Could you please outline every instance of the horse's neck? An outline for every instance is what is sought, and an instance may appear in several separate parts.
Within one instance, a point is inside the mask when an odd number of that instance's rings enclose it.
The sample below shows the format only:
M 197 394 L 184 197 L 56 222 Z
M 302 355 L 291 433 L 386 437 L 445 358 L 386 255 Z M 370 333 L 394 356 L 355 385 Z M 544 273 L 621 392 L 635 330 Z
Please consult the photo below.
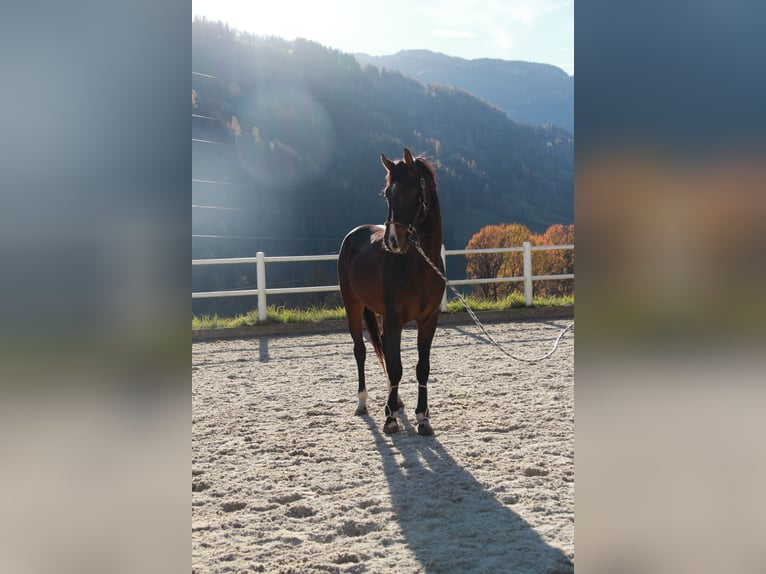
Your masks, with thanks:
M 422 246 L 425 251 L 435 256 L 440 255 L 442 242 L 442 230 L 441 217 L 438 199 L 432 199 L 432 209 L 430 215 L 423 226 L 421 241 Z

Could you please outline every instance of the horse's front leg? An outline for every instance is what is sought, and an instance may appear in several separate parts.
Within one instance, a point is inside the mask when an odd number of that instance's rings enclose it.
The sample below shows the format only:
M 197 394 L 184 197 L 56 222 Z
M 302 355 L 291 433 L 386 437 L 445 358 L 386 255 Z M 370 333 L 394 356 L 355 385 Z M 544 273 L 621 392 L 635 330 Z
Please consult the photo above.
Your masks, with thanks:
M 404 405 L 398 395 L 398 389 L 402 374 L 402 368 L 400 352 L 401 348 L 401 335 L 402 327 L 397 324 L 384 324 L 383 346 L 386 368 L 389 380 L 389 391 L 385 409 L 386 421 L 384 425 L 384 433 L 389 434 L 395 433 L 399 431 L 399 426 L 396 417 L 397 411 Z
M 418 356 L 419 358 L 416 370 L 418 385 L 418 398 L 415 412 L 417 421 L 417 429 L 419 434 L 425 436 L 433 435 L 433 430 L 429 421 L 428 394 L 427 383 L 430 372 L 430 351 L 437 324 L 438 315 L 436 313 L 424 323 L 418 323 Z

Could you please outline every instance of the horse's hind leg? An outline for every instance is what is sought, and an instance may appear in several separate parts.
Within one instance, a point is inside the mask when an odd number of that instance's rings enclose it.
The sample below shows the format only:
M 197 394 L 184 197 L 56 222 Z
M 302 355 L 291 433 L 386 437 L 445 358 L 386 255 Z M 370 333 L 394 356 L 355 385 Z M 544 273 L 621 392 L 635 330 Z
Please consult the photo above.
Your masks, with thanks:
M 429 414 L 427 388 L 427 383 L 430 372 L 430 351 L 432 342 L 436 328 L 438 316 L 435 313 L 432 317 L 422 323 L 418 323 L 418 354 L 419 358 L 416 370 L 418 382 L 418 398 L 415 412 L 418 426 L 417 430 L 420 435 L 427 436 L 434 434 L 429 421 Z
M 368 413 L 367 404 L 368 392 L 367 394 L 365 381 L 364 368 L 366 351 L 363 339 L 362 340 L 360 335 L 360 340 L 354 340 L 354 355 L 357 363 L 359 384 L 358 385 L 358 405 L 355 411 L 355 415 L 365 415 Z
M 368 413 L 367 406 L 367 395 L 364 370 L 366 355 L 366 350 L 362 330 L 362 316 L 363 306 L 358 309 L 354 306 L 349 305 L 347 308 L 347 314 L 349 330 L 354 344 L 354 356 L 356 361 L 358 374 L 358 404 L 355 415 L 364 415 Z

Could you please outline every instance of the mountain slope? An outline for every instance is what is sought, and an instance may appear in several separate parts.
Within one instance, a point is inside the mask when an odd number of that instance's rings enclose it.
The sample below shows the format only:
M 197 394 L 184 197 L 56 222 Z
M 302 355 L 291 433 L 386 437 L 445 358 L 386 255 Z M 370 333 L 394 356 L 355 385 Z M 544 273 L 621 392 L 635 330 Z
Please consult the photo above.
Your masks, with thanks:
M 496 59 L 483 59 L 467 60 L 425 50 L 404 50 L 392 55 L 376 56 L 358 53 L 354 55 L 363 66 L 369 64 L 396 70 L 425 84 L 438 84 L 457 87 L 502 108 L 511 119 L 531 125 L 554 125 L 574 133 L 574 78 L 555 66 L 521 61 L 511 61 Z

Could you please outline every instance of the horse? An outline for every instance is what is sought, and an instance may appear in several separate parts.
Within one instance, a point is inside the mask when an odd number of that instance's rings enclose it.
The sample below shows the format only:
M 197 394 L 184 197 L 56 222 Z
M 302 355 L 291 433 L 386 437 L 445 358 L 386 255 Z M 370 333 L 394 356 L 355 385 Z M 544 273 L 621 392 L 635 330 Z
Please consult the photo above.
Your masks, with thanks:
M 415 411 L 418 435 L 433 435 L 433 429 L 429 421 L 427 383 L 430 371 L 430 351 L 437 324 L 439 307 L 446 284 L 424 258 L 422 252 L 444 273 L 444 266 L 441 258 L 442 228 L 435 169 L 432 164 L 421 156 L 415 158 L 405 147 L 402 160 L 392 161 L 381 154 L 381 162 L 387 172 L 383 192 L 388 208 L 385 225 L 360 225 L 344 237 L 339 253 L 338 274 L 341 296 L 346 312 L 358 373 L 358 404 L 355 415 L 368 414 L 364 366 L 366 354 L 363 332 L 364 323 L 377 358 L 389 383 L 385 414 L 384 433 L 391 434 L 399 431 L 396 413 L 404 406 L 397 392 L 402 376 L 401 349 L 401 335 L 404 325 L 412 321 L 417 323 L 418 362 L 416 367 L 418 397 Z M 382 317 L 382 332 L 377 317 Z

